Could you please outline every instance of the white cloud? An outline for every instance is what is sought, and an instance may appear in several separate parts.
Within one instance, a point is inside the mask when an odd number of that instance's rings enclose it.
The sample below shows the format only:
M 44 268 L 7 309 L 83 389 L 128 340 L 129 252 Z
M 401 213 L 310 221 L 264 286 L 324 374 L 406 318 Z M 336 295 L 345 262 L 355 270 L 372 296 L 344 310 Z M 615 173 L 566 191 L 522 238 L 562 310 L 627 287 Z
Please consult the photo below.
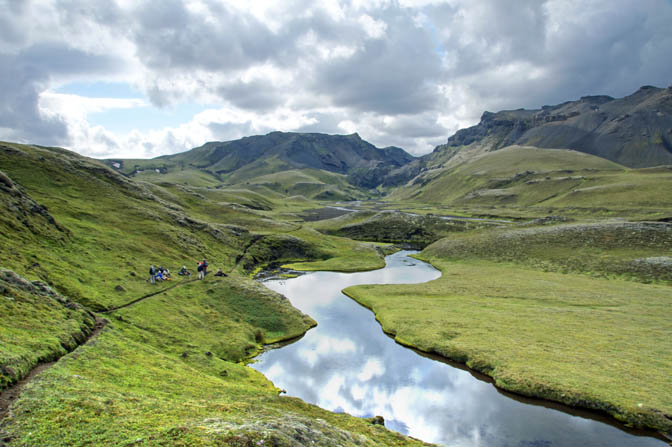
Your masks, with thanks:
M 382 360 L 374 357 L 375 358 L 369 358 L 362 368 L 361 372 L 356 376 L 360 381 L 365 382 L 370 380 L 373 378 L 382 376 L 385 372 L 385 368 Z
M 311 2 L 304 0 L 265 2 L 190 0 L 167 2 L 148 2 L 92 0 L 85 3 L 46 0 L 38 2 L 4 2 L 0 28 L 0 137 L 22 141 L 68 146 L 86 155 L 151 156 L 188 149 L 211 139 L 231 138 L 274 130 L 307 130 L 331 133 L 356 131 L 377 146 L 396 145 L 416 154 L 426 153 L 458 129 L 476 123 L 484 110 L 540 106 L 574 99 L 587 94 L 626 95 L 645 84 L 667 86 L 672 78 L 672 67 L 667 61 L 672 50 L 672 4 L 666 0 L 625 0 L 617 6 L 606 0 L 582 2 L 522 0 L 513 8 L 500 1 L 371 0 Z M 209 109 L 177 126 L 120 134 L 101 127 L 92 114 L 115 108 L 144 107 L 173 107 L 182 103 L 199 104 Z M 54 90 L 70 82 L 123 82 L 141 90 L 143 101 L 55 96 Z
M 40 94 L 40 108 L 46 113 L 53 113 L 58 114 L 69 119 L 85 119 L 90 113 L 97 113 L 112 109 L 124 109 L 149 106 L 147 102 L 139 98 L 93 98 L 70 94 L 55 93 L 50 91 Z
M 363 27 L 368 37 L 375 39 L 379 39 L 386 35 L 387 24 L 383 21 L 374 19 L 370 16 L 365 14 L 359 17 L 358 21 Z

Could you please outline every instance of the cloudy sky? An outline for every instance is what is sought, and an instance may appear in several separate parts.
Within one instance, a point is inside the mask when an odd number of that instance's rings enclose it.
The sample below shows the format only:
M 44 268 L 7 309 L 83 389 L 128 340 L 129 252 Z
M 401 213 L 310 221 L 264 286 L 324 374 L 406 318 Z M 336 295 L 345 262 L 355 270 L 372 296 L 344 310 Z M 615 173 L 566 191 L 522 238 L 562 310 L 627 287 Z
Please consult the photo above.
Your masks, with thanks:
M 427 153 L 459 129 L 477 123 L 482 112 L 554 104 L 589 94 L 628 95 L 644 84 L 666 87 L 672 83 L 672 0 L 355 0 L 351 1 L 269 0 L 0 0 L 0 139 L 66 147 L 92 157 L 149 157 L 180 152 L 213 140 L 229 140 L 276 130 L 349 134 L 355 132 L 379 147 L 397 145 L 416 155 Z

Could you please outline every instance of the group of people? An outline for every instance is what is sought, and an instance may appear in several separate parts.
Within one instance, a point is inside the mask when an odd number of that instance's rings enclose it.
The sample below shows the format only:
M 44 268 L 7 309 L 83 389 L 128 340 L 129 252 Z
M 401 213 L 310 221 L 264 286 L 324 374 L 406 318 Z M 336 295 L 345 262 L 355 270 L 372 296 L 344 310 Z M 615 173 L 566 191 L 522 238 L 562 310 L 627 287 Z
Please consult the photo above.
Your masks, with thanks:
M 162 281 L 171 280 L 171 275 L 168 269 L 161 266 L 157 268 L 152 264 L 149 270 L 149 282 L 154 285 L 158 281 Z
M 170 272 L 162 266 L 157 269 L 152 263 L 149 270 L 149 283 L 154 284 L 158 281 L 171 280 Z M 207 273 L 208 263 L 205 258 L 197 264 L 198 279 L 204 279 Z M 186 266 L 182 266 L 182 268 L 178 271 L 178 275 L 183 276 L 191 276 L 191 273 Z M 214 276 L 227 276 L 220 267 Z

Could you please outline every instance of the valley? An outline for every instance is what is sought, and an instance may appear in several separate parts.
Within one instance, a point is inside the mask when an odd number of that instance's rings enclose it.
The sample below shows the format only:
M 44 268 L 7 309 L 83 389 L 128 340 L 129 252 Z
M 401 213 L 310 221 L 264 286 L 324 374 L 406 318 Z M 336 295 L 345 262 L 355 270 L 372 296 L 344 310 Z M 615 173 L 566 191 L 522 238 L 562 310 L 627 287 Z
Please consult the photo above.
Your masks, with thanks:
M 478 126 L 460 131 L 425 157 L 413 157 L 397 147 L 377 148 L 356 135 L 277 132 L 225 142 L 213 142 L 187 152 L 150 159 L 91 159 L 61 148 L 0 142 L 0 390 L 8 390 L 39 365 L 57 361 L 33 378 L 11 402 L 0 424 L 0 446 L 45 445 L 286 446 L 431 445 L 400 429 L 340 411 L 334 412 L 283 394 L 280 386 L 247 364 L 267 348 L 313 333 L 320 321 L 256 279 L 260 273 L 288 278 L 307 272 L 362 272 L 385 268 L 385 257 L 404 249 L 421 250 L 414 256 L 436 267 L 442 276 L 419 284 L 370 285 L 360 282 L 343 293 L 372 311 L 384 332 L 400 344 L 459 364 L 490 379 L 501 392 L 591 412 L 641 436 L 652 445 L 662 445 L 672 437 L 672 358 L 670 305 L 672 298 L 672 168 L 666 157 L 672 89 L 644 88 L 623 99 L 589 97 L 540 110 L 487 113 Z M 172 279 L 154 285 L 148 279 L 149 265 L 168 267 Z M 196 281 L 196 264 L 207 258 L 209 275 Z M 584 130 L 584 139 L 567 138 L 573 126 Z M 193 276 L 176 275 L 183 265 Z M 612 137 L 627 143 L 609 146 Z

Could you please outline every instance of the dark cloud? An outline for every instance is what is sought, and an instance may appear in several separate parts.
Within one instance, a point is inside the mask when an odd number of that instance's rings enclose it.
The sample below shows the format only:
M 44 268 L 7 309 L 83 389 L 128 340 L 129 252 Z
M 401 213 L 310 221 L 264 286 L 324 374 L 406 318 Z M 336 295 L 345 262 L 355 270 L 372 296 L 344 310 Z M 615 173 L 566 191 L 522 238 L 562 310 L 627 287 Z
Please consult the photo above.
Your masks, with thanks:
M 246 68 L 251 64 L 259 63 L 269 60 L 273 55 L 278 43 L 269 29 L 252 15 L 239 13 L 221 4 L 209 2 L 206 16 L 190 12 L 180 0 L 168 0 L 159 2 L 144 1 L 134 12 L 132 28 L 132 38 L 137 47 L 137 56 L 145 65 L 154 70 L 172 72 L 184 69 L 193 70 L 223 71 Z
M 34 45 L 16 54 L 0 54 L 0 124 L 0 128 L 10 129 L 9 136 L 18 140 L 46 144 L 68 144 L 68 134 L 66 125 L 61 117 L 44 115 L 39 108 L 39 96 L 48 86 L 52 76 L 70 76 L 82 73 L 90 74 L 111 71 L 115 65 L 115 61 L 107 57 L 93 55 L 51 44 Z
M 383 38 L 366 40 L 353 56 L 348 58 L 336 58 L 317 66 L 313 89 L 328 94 L 335 105 L 365 112 L 371 111 L 390 115 L 415 113 L 434 108 L 438 103 L 438 91 L 436 85 L 441 76 L 441 64 L 440 55 L 427 32 L 413 24 L 411 17 L 401 15 L 397 12 L 390 17 L 385 18 L 386 34 Z
M 503 1 L 479 2 L 480 7 L 468 5 L 458 10 L 443 6 L 432 7 L 430 17 L 452 31 L 443 35 L 442 46 L 452 62 L 445 73 L 473 95 L 473 100 L 484 109 L 531 107 L 562 102 L 590 94 L 627 95 L 646 83 L 664 85 L 672 76 L 672 64 L 663 65 L 664 54 L 672 54 L 672 35 L 669 24 L 672 19 L 672 4 L 665 0 L 623 1 L 616 8 L 614 3 L 601 1 L 583 2 L 579 5 L 550 1 L 539 2 L 531 0 L 517 3 L 513 9 Z
M 242 109 L 253 110 L 262 112 L 270 110 L 280 105 L 284 102 L 283 93 L 269 82 L 265 82 L 258 80 L 247 82 L 239 81 L 219 88 L 218 93 L 222 99 L 229 102 Z
M 45 117 L 38 108 L 42 92 L 74 80 L 96 81 L 126 69 L 123 80 L 141 87 L 155 106 L 161 107 L 187 101 L 244 110 L 230 122 L 203 124 L 211 136 L 227 138 L 268 130 L 257 123 L 270 115 L 277 124 L 285 114 L 291 123 L 305 123 L 306 116 L 314 121 L 295 130 L 337 133 L 356 126 L 361 135 L 378 145 L 396 145 L 418 151 L 453 131 L 454 126 L 471 124 L 484 111 L 555 104 L 589 94 L 627 95 L 643 84 L 666 86 L 672 83 L 672 31 L 672 3 L 668 0 L 640 0 L 571 2 L 556 0 L 520 0 L 515 5 L 497 0 L 436 2 L 420 7 L 407 7 L 396 1 L 383 2 L 360 9 L 347 2 L 340 3 L 341 11 L 330 9 L 327 3 L 299 0 L 270 4 L 272 9 L 265 17 L 218 0 L 202 0 L 196 5 L 180 0 L 126 2 L 58 0 L 36 2 L 0 0 L 0 130 L 4 137 L 60 145 L 68 141 L 68 124 L 57 116 Z M 168 131 L 163 139 L 155 138 L 152 152 L 185 140 Z M 99 138 L 91 143 L 113 148 L 120 143 Z

